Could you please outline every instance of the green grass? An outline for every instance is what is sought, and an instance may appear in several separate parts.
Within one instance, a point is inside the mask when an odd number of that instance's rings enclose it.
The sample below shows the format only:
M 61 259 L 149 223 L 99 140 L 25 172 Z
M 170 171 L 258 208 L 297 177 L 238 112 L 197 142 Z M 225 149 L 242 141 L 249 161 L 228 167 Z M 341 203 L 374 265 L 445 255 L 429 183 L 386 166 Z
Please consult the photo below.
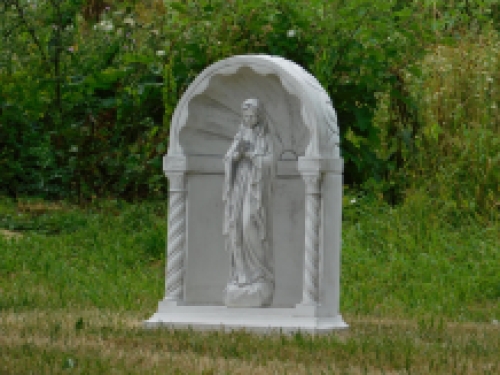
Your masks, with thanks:
M 500 228 L 499 221 L 483 222 L 457 212 L 439 211 L 440 202 L 416 191 L 402 206 L 394 208 L 367 197 L 358 199 L 354 205 L 346 199 L 344 213 L 342 268 L 343 311 L 364 314 L 396 315 L 410 317 L 433 316 L 437 314 L 458 321 L 490 322 L 500 316 Z
M 83 211 L 73 207 L 65 206 L 43 212 L 14 212 L 12 205 L 4 202 L 2 206 L 3 216 L 1 220 L 5 229 L 20 228 L 31 228 L 21 231 L 22 237 L 15 240 L 0 239 L 2 255 L 0 262 L 1 284 L 4 296 L 0 301 L 0 308 L 32 309 L 36 308 L 87 307 L 135 309 L 147 301 L 152 302 L 161 294 L 162 264 L 165 245 L 166 205 L 161 203 L 138 206 L 111 204 Z M 52 235 L 35 229 L 41 226 L 45 229 L 49 222 Z
M 139 324 L 153 313 L 164 292 L 164 256 L 167 202 L 148 202 L 134 205 L 116 201 L 100 201 L 85 209 L 62 203 L 51 204 L 41 201 L 0 199 L 0 374 L 55 374 L 72 372 L 84 374 L 137 373 L 348 373 L 494 374 L 500 372 L 500 326 L 494 322 L 500 320 L 500 222 L 494 220 L 484 221 L 435 209 L 437 202 L 416 191 L 401 207 L 390 207 L 373 198 L 352 195 L 347 192 L 344 202 L 341 311 L 351 327 L 348 331 L 314 338 L 304 335 L 262 337 L 242 332 L 228 334 L 167 330 L 144 330 Z

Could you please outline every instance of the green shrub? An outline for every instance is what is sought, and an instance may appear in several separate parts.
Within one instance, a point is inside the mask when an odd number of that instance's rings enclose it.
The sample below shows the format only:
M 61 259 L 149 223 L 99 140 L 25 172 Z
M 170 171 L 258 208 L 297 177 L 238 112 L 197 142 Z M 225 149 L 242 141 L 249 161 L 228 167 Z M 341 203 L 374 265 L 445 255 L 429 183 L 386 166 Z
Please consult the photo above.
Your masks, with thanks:
M 425 85 L 419 86 L 416 81 L 428 63 L 424 57 L 430 46 L 442 45 L 445 52 L 465 34 L 475 38 L 494 23 L 494 1 L 477 3 L 457 2 L 453 8 L 440 1 L 429 3 L 416 2 L 354 0 L 349 2 L 317 0 L 312 1 L 258 0 L 247 1 L 199 0 L 186 2 L 153 0 L 143 1 L 39 1 L 35 3 L 7 0 L 0 5 L 3 22 L 0 30 L 5 37 L 0 49 L 0 122 L 5 139 L 1 165 L 8 165 L 2 178 L 2 190 L 14 195 L 30 194 L 88 200 L 96 196 L 118 196 L 130 199 L 164 195 L 167 185 L 161 173 L 161 157 L 167 150 L 170 118 L 180 96 L 200 71 L 215 61 L 237 54 L 260 53 L 279 55 L 297 62 L 316 76 L 331 96 L 338 113 L 347 183 L 383 194 L 392 202 L 400 202 L 415 167 L 407 165 L 414 154 L 419 135 L 435 122 L 428 122 L 430 111 L 422 99 L 428 96 Z M 464 115 L 478 107 L 470 100 Z M 24 176 L 38 176 L 23 180 L 18 177 L 22 168 Z M 481 44 L 494 37 L 493 31 Z M 446 82 L 447 90 L 452 90 L 453 84 Z
M 11 166 L 2 177 L 2 189 L 13 195 L 37 194 L 48 197 L 63 197 L 76 198 L 80 201 L 100 195 L 134 197 L 161 192 L 166 184 L 159 184 L 160 154 L 164 152 L 168 131 L 159 133 L 163 117 L 162 88 L 162 62 L 155 54 L 156 45 L 150 29 L 136 20 L 130 6 L 115 12 L 104 10 L 95 24 L 87 22 L 81 15 L 81 2 L 66 1 L 58 2 L 41 1 L 31 5 L 16 1 L 8 1 L 1 10 L 7 22 L 2 25 L 2 31 L 8 36 L 3 47 L 8 55 L 0 66 L 0 97 L 2 101 L 0 120 L 3 134 L 13 134 L 5 142 L 4 164 Z M 46 160 L 32 162 L 33 154 L 38 152 L 37 157 L 46 156 Z M 56 188 L 46 189 L 41 179 L 51 182 Z M 36 175 L 36 184 L 22 176 Z M 39 164 L 45 164 L 44 170 L 39 170 Z M 32 188 L 37 184 L 43 188 Z
M 500 163 L 500 92 L 498 88 L 500 80 L 500 38 L 497 32 L 489 31 L 477 38 L 465 37 L 454 45 L 432 47 L 422 61 L 416 63 L 419 74 L 405 74 L 405 85 L 416 108 L 414 122 L 392 121 L 389 94 L 379 94 L 379 107 L 376 117 L 376 124 L 381 130 L 382 145 L 379 149 L 380 157 L 388 159 L 397 155 L 404 161 L 402 168 L 392 170 L 388 179 L 408 187 L 410 196 L 414 190 L 422 189 L 435 199 L 435 205 L 457 219 L 478 215 L 487 220 L 493 219 L 500 211 L 500 170 L 494 167 Z

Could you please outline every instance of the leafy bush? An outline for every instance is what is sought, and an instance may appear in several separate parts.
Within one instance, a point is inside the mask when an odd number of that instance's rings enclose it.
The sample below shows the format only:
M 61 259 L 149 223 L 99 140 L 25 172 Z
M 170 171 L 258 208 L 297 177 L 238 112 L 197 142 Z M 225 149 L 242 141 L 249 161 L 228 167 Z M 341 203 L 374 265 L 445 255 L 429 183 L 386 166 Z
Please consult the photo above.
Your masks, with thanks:
M 500 161 L 500 93 L 498 89 L 500 65 L 500 37 L 496 32 L 488 31 L 476 38 L 464 37 L 454 45 L 431 47 L 425 58 L 418 62 L 413 74 L 408 72 L 405 76 L 405 85 L 416 109 L 413 122 L 391 121 L 391 112 L 388 94 L 379 95 L 379 106 L 376 117 L 376 123 L 381 130 L 382 145 L 379 149 L 381 158 L 389 158 L 397 154 L 404 160 L 404 168 L 393 170 L 390 175 L 391 181 L 398 181 L 413 190 L 423 189 L 436 199 L 436 205 L 456 219 L 477 214 L 488 220 L 498 215 L 500 206 L 500 171 L 495 167 Z
M 167 150 L 170 117 L 179 98 L 192 80 L 209 64 L 235 54 L 260 53 L 279 55 L 297 62 L 317 77 L 333 99 L 339 118 L 347 183 L 382 194 L 393 203 L 400 201 L 410 183 L 410 175 L 421 175 L 414 161 L 420 137 L 435 123 L 429 117 L 433 110 L 421 100 L 429 95 L 425 84 L 419 86 L 416 80 L 427 75 L 425 68 L 430 50 L 453 48 L 463 35 L 485 35 L 483 44 L 493 40 L 496 32 L 484 33 L 495 25 L 494 2 L 486 1 L 476 4 L 457 2 L 453 8 L 440 1 L 429 4 L 418 2 L 352 0 L 348 2 L 316 0 L 290 2 L 283 0 L 254 0 L 246 2 L 218 0 L 200 0 L 185 2 L 152 0 L 144 1 L 38 1 L 6 0 L 0 7 L 3 22 L 0 28 L 5 37 L 0 58 L 0 86 L 2 147 L 2 190 L 12 195 L 33 194 L 52 197 L 66 197 L 84 201 L 97 196 L 118 196 L 130 199 L 164 195 L 167 183 L 161 174 L 161 157 Z M 470 100 L 467 111 L 478 108 Z M 454 91 L 450 80 L 444 90 Z M 459 94 L 454 105 L 464 98 Z
M 58 2 L 41 1 L 32 4 L 10 0 L 3 4 L 3 14 L 7 21 L 1 28 L 5 35 L 7 55 L 0 66 L 0 94 L 1 104 L 0 121 L 6 157 L 2 158 L 7 166 L 2 181 L 2 190 L 14 195 L 35 194 L 51 197 L 76 197 L 79 201 L 99 195 L 143 196 L 149 192 L 163 188 L 158 184 L 159 157 L 154 161 L 149 160 L 163 152 L 166 139 L 155 138 L 154 146 L 147 142 L 157 133 L 162 121 L 163 110 L 161 85 L 162 77 L 162 64 L 151 45 L 145 48 L 138 45 L 136 38 L 150 34 L 150 29 L 137 27 L 130 9 L 111 13 L 108 7 L 93 26 L 80 15 L 81 2 L 66 1 Z M 47 181 L 52 184 L 50 189 L 46 187 Z

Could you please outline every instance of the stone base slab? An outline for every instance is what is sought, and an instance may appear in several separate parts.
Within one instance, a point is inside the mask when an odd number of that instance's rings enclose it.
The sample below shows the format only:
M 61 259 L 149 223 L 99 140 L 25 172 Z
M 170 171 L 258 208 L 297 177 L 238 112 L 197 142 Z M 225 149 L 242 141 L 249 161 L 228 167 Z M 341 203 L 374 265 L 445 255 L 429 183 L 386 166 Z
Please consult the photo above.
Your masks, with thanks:
M 252 332 L 267 333 L 277 332 L 287 333 L 302 332 L 316 334 L 349 328 L 340 315 L 328 317 L 311 316 L 299 308 L 229 308 L 225 306 L 182 306 L 170 304 L 163 306 L 161 301 L 159 311 L 143 324 L 147 328 L 169 327 L 174 328 L 191 328 L 197 330 L 222 330 L 226 331 L 241 330 Z

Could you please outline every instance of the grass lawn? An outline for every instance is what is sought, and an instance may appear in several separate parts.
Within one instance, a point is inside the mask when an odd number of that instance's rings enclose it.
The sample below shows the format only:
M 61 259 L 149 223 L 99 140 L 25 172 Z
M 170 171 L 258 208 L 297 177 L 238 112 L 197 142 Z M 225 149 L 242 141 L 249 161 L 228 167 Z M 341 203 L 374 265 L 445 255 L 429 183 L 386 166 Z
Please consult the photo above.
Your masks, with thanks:
M 29 200 L 0 199 L 0 374 L 163 374 L 167 373 L 244 374 L 274 373 L 393 374 L 499 374 L 500 368 L 500 224 L 497 220 L 454 216 L 437 209 L 430 199 L 417 194 L 402 206 L 394 208 L 367 197 L 346 196 L 344 202 L 341 311 L 351 327 L 347 331 L 316 337 L 300 334 L 259 336 L 243 332 L 224 333 L 142 329 L 141 322 L 154 312 L 164 290 L 164 260 L 167 202 L 149 202 L 133 205 L 117 201 L 100 201 L 85 209 L 66 204 Z

